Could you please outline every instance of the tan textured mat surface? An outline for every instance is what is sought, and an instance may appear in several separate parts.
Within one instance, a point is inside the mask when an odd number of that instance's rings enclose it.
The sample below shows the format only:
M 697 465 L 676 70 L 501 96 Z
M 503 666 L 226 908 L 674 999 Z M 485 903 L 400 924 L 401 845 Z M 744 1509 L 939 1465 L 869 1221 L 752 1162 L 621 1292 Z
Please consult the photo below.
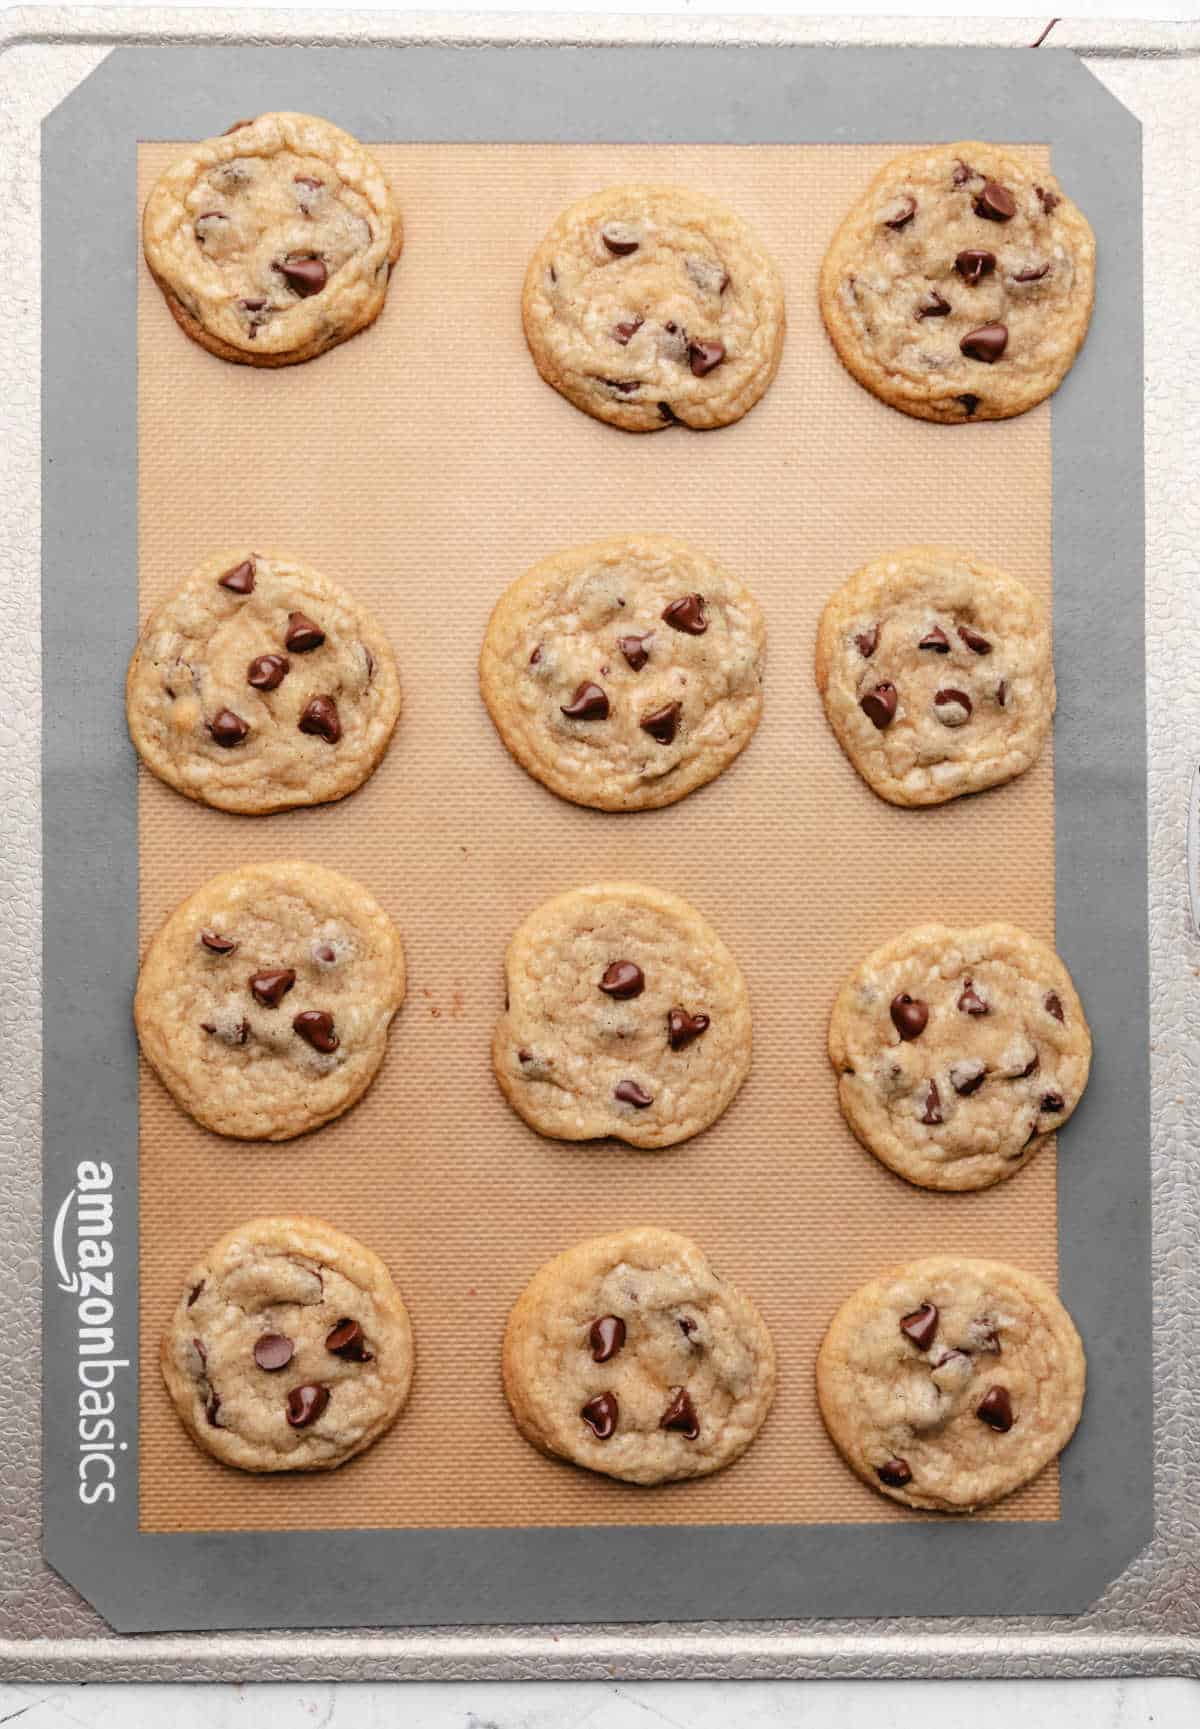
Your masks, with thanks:
M 402 146 L 379 149 L 405 214 L 406 244 L 381 320 L 361 337 L 306 366 L 262 373 L 214 360 L 180 334 L 143 265 L 139 291 L 140 583 L 143 614 L 208 552 L 239 541 L 289 551 L 352 588 L 387 624 L 399 661 L 406 705 L 389 756 L 368 786 L 340 805 L 255 820 L 194 806 L 143 774 L 140 800 L 142 944 L 177 901 L 215 871 L 252 860 L 304 855 L 358 877 L 393 914 L 405 936 L 411 985 L 380 1080 L 355 1111 L 314 1135 L 272 1149 L 225 1142 L 192 1125 L 143 1066 L 141 1117 L 142 1526 L 151 1530 L 443 1525 L 865 1521 L 913 1518 L 853 1479 L 825 1438 L 812 1392 L 812 1363 L 828 1317 L 849 1290 L 893 1261 L 953 1249 L 1011 1259 L 1053 1281 L 1057 1264 L 1053 1150 L 1013 1180 L 981 1195 L 931 1195 L 909 1188 L 860 1149 L 841 1120 L 824 1044 L 828 1009 L 845 971 L 870 948 L 918 920 L 1009 918 L 1053 939 L 1054 831 L 1051 753 L 1017 784 L 936 810 L 908 812 L 884 805 L 860 783 L 827 730 L 811 671 L 816 622 L 825 596 L 866 559 L 913 540 L 942 540 L 998 562 L 1050 600 L 1050 404 L 1012 422 L 943 429 L 886 410 L 844 374 L 820 326 L 815 279 L 826 239 L 888 148 Z M 492 602 L 504 586 L 549 550 L 616 531 L 677 531 L 718 556 L 757 592 L 768 621 L 765 718 L 749 750 L 714 784 L 663 812 L 610 816 L 560 802 L 511 762 L 478 697 L 474 662 Z M 530 907 L 566 886 L 630 876 L 682 893 L 707 915 L 741 960 L 753 1000 L 756 1046 L 751 1079 L 725 1118 L 704 1135 L 662 1154 L 541 1140 L 502 1102 L 487 1055 L 509 934 Z M 498 1348 L 507 1307 L 540 1262 L 580 1237 L 641 1221 L 689 1232 L 761 1307 L 780 1349 L 780 1396 L 758 1444 L 731 1470 L 693 1484 L 641 1491 L 540 1458 L 515 1434 L 499 1387 Z M 726 200 L 757 228 L 785 271 L 790 329 L 777 381 L 750 417 L 727 431 L 628 436 L 584 417 L 540 381 L 521 339 L 518 296 L 528 254 L 561 205 L 604 184 L 634 177 L 692 184 Z M 410 1408 L 389 1437 L 341 1472 L 258 1479 L 222 1468 L 195 1450 L 169 1408 L 157 1371 L 157 1339 L 193 1259 L 239 1218 L 313 1211 L 366 1240 L 389 1264 L 411 1307 L 419 1361 Z M 991 1516 L 1054 1519 L 1058 1479 L 1052 1470 Z M 179 145 L 142 146 L 138 194 L 143 197 Z

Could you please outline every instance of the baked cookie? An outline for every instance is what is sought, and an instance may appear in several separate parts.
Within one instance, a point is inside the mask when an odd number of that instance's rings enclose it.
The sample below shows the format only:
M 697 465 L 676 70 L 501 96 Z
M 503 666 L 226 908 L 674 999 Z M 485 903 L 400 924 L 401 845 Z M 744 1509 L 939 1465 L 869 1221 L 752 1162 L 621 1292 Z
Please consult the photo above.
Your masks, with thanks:
M 1067 1445 L 1079 1421 L 1085 1385 L 1085 1356 L 1075 1325 L 1055 1294 L 1037 1277 L 1001 1262 L 942 1254 L 895 1268 L 859 1289 L 836 1313 L 817 1357 L 817 1389 L 821 1413 L 831 1438 L 852 1469 L 870 1486 L 913 1508 L 965 1513 L 998 1500 L 1031 1480 Z
M 402 940 L 391 920 L 360 885 L 334 872 L 300 860 L 244 866 L 214 877 L 175 909 L 152 941 L 141 968 L 133 1012 L 143 1052 L 177 1102 L 199 1122 L 218 1133 L 240 1139 L 279 1141 L 301 1134 L 342 1113 L 364 1093 L 384 1060 L 389 1025 L 405 996 L 405 972 Z
M 938 547 L 918 546 L 888 555 L 864 567 L 828 601 L 821 618 L 816 651 L 816 676 L 830 724 L 846 755 L 873 790 L 890 803 L 905 806 L 931 805 L 1005 782 L 1019 775 L 1037 759 L 1051 724 L 1056 698 L 1049 628 L 1040 603 L 1022 583 L 989 565 Z
M 932 923 L 910 930 L 868 956 L 847 979 L 832 1010 L 828 1046 L 844 1116 L 861 1143 L 891 1169 L 920 1187 L 942 1190 L 981 1189 L 1012 1176 L 1034 1157 L 1043 1141 L 1068 1119 L 1084 1091 L 1090 1067 L 1091 1035 L 1070 975 L 1052 948 L 1015 926 L 997 922 L 963 930 Z
M 336 584 L 316 571 L 281 555 L 259 553 L 242 546 L 210 557 L 148 617 L 130 664 L 125 692 L 130 736 L 147 766 L 160 778 L 192 799 L 226 810 L 255 815 L 338 799 L 355 790 L 373 772 L 388 746 L 402 703 L 393 653 L 378 621 Z
M 635 184 L 607 188 L 570 206 L 560 214 L 530 260 L 521 309 L 527 342 L 541 376 L 583 412 L 631 432 L 657 431 L 676 421 L 698 430 L 724 426 L 741 418 L 766 391 L 779 365 L 785 329 L 783 289 L 777 266 L 745 222 L 714 200 L 680 188 Z
M 193 340 L 225 360 L 261 366 L 283 366 L 311 359 L 372 323 L 384 304 L 390 272 L 402 248 L 402 223 L 379 164 L 356 140 L 326 120 L 283 111 L 236 123 L 223 136 L 195 145 L 160 177 L 147 202 L 142 223 L 145 257 L 176 321 Z
M 986 143 L 970 141 L 906 151 L 885 165 L 843 221 L 823 261 L 819 299 L 826 326 L 840 359 L 855 378 L 882 401 L 915 417 L 949 423 L 1011 417 L 1032 407 L 1058 389 L 1086 336 L 1094 297 L 1095 242 L 1091 227 L 1051 174 L 1027 166 L 1020 156 Z
M 544 903 L 517 929 L 506 954 L 506 1007 L 494 1032 L 492 1060 L 502 1091 L 523 1119 L 542 1134 L 569 1141 L 611 1136 L 641 1148 L 661 1148 L 689 1138 L 716 1120 L 735 1097 L 749 1070 L 752 1044 L 750 1006 L 741 971 L 728 949 L 700 914 L 681 898 L 639 884 L 615 882 L 574 889 Z
M 492 719 L 514 758 L 549 789 L 576 803 L 607 810 L 647 809 L 671 804 L 719 774 L 750 741 L 761 712 L 766 633 L 757 601 L 744 585 L 703 554 L 671 535 L 626 535 L 553 554 L 507 588 L 492 614 L 480 657 L 480 685 Z
M 370 1446 L 395 1420 L 408 1398 L 414 1366 L 413 1336 L 407 1310 L 384 1264 L 372 1251 L 320 1219 L 298 1216 L 253 1219 L 224 1235 L 189 1272 L 179 1303 L 161 1341 L 161 1367 L 169 1396 L 193 1441 L 224 1463 L 255 1472 L 330 1470 Z
M 748 1299 L 718 1277 L 697 1245 L 681 1234 L 642 1226 L 584 1242 L 555 1257 L 538 1271 L 511 1311 L 501 1352 L 504 1387 L 517 1427 L 535 1447 L 598 1472 L 636 1483 L 651 1484 L 708 1475 L 743 1454 L 762 1427 L 774 1398 L 776 1367 L 773 1341 L 760 1315 Z

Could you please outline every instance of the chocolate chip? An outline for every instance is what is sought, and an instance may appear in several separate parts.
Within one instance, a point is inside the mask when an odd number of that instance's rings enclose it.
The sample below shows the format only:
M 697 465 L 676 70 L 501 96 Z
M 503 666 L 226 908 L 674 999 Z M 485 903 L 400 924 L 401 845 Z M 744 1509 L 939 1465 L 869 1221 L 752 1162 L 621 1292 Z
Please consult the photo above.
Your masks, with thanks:
M 325 263 L 318 257 L 308 254 L 290 253 L 280 262 L 276 262 L 274 268 L 283 275 L 289 287 L 301 298 L 308 298 L 322 291 L 326 287 L 328 273 Z
M 963 1097 L 971 1096 L 982 1086 L 987 1074 L 986 1066 L 980 1061 L 951 1064 L 949 1072 L 951 1083 L 956 1094 Z
M 1051 991 L 1044 996 L 1044 1006 L 1047 1012 L 1060 1022 L 1064 1022 L 1064 1014 L 1062 1002 L 1057 993 Z
M 952 173 L 952 181 L 955 186 L 962 186 L 975 175 L 975 171 L 960 159 L 956 163 Z
M 895 201 L 894 212 L 892 216 L 884 219 L 883 225 L 890 229 L 898 231 L 907 225 L 914 217 L 918 208 L 916 199 L 909 195 L 904 195 Z
M 859 706 L 878 730 L 885 730 L 892 722 L 895 716 L 898 700 L 898 693 L 894 684 L 884 680 L 861 698 Z
M 879 632 L 879 626 L 876 622 L 865 631 L 855 635 L 855 642 L 863 658 L 871 658 L 878 644 Z
M 675 630 L 688 634 L 699 635 L 706 632 L 709 625 L 704 613 L 704 599 L 699 593 L 693 593 L 681 597 L 669 603 L 661 614 L 662 619 Z
M 1029 1078 L 1040 1069 L 1040 1058 L 1036 1050 L 1033 1056 L 1015 1078 Z
M 535 646 L 530 655 L 528 663 L 531 666 L 535 666 L 541 663 L 543 656 L 542 646 L 540 644 Z
M 682 1387 L 671 1401 L 660 1420 L 659 1427 L 664 1430 L 681 1433 L 686 1439 L 693 1440 L 698 1437 L 700 1431 L 699 1420 L 687 1389 Z
M 640 381 L 635 379 L 620 379 L 604 378 L 599 381 L 612 390 L 620 394 L 629 395 L 635 393 L 640 387 Z
M 630 999 L 639 996 L 644 989 L 645 981 L 642 968 L 629 960 L 618 960 L 609 964 L 599 982 L 598 989 L 615 998 Z
M 1049 274 L 1051 266 L 1048 261 L 1038 266 L 1031 266 L 1023 269 L 1013 274 L 1012 280 L 1017 283 L 1030 283 L 1042 280 Z
M 619 321 L 613 328 L 613 337 L 620 345 L 625 346 L 643 325 L 645 319 L 640 315 L 636 315 L 631 318 Z
M 244 596 L 250 594 L 255 588 L 256 566 L 253 558 L 242 562 L 228 570 L 218 579 L 219 585 L 234 593 Z
M 217 712 L 207 725 L 214 742 L 223 748 L 233 748 L 244 741 L 249 731 L 248 723 L 230 709 L 224 708 Z
M 593 1320 L 589 1329 L 589 1339 L 593 1360 L 598 1363 L 609 1361 L 622 1349 L 626 1339 L 626 1323 L 619 1317 L 609 1314 Z
M 268 1372 L 275 1372 L 284 1369 L 291 1361 L 294 1354 L 294 1343 L 288 1336 L 277 1333 L 265 1333 L 258 1338 L 254 1346 L 254 1359 L 259 1368 Z
M 1047 1113 L 1058 1113 L 1064 1109 L 1064 1099 L 1058 1092 L 1047 1092 L 1041 1099 L 1041 1111 Z
M 322 646 L 326 639 L 325 634 L 315 622 L 302 612 L 294 611 L 289 613 L 285 644 L 290 653 L 302 654 L 310 652 Z
M 640 243 L 638 231 L 632 224 L 620 222 L 609 222 L 601 229 L 601 237 L 604 245 L 609 252 L 615 256 L 627 256 L 638 250 Z
M 219 1395 L 211 1389 L 205 1409 L 206 1417 L 210 1426 L 217 1428 L 222 1426 L 219 1421 L 219 1413 L 221 1402 Z
M 673 1007 L 668 1012 L 668 1042 L 671 1049 L 677 1051 L 685 1048 L 706 1032 L 710 1024 L 710 1017 L 705 1014 L 690 1014 L 681 1007 Z
M 664 746 L 670 745 L 675 738 L 683 705 L 677 700 L 666 704 L 641 718 L 639 727 Z
M 617 646 L 633 671 L 639 671 L 646 665 L 649 658 L 648 645 L 653 643 L 655 633 L 649 632 L 642 635 L 625 635 L 617 639 Z
M 943 688 L 936 691 L 933 700 L 935 712 L 944 725 L 955 726 L 963 724 L 970 718 L 973 711 L 973 705 L 969 694 L 955 688 Z
M 308 176 L 296 175 L 294 178 L 294 184 L 302 186 L 311 192 L 319 191 L 324 183 L 319 179 Z
M 1001 680 L 997 686 L 996 697 L 997 704 L 1002 708 L 1006 706 L 1007 694 L 1008 687 L 1006 680 Z
M 957 1004 L 959 1011 L 974 1016 L 983 1016 L 989 1012 L 988 1004 L 975 990 L 972 979 L 968 977 L 964 981 Z
M 616 1396 L 610 1392 L 604 1392 L 594 1397 L 582 1406 L 579 1414 L 598 1440 L 604 1441 L 610 1438 L 616 1429 L 619 1416 L 619 1409 Z
M 238 943 L 232 939 L 210 930 L 203 930 L 200 934 L 200 941 L 204 948 L 215 954 L 224 956 L 236 951 Z
M 920 641 L 918 645 L 919 649 L 944 654 L 950 653 L 950 642 L 944 631 L 938 626 L 934 626 Z
M 678 1324 L 685 1337 L 690 1343 L 692 1334 L 698 1330 L 698 1324 L 696 1320 L 688 1316 L 680 1316 L 678 1319 Z
M 724 344 L 718 340 L 693 340 L 688 343 L 688 355 L 690 367 L 693 374 L 699 377 L 705 376 L 721 364 L 726 357 L 726 350 Z
M 317 695 L 310 699 L 303 711 L 297 724 L 301 732 L 319 737 L 329 744 L 336 744 L 342 736 L 340 719 L 334 699 L 327 695 Z
M 890 1017 L 902 1041 L 908 1042 L 917 1039 L 923 1032 L 928 1022 L 929 1010 L 925 1002 L 905 992 L 895 995 L 890 1005 Z
M 1005 186 L 993 181 L 988 181 L 974 200 L 974 208 L 977 215 L 986 220 L 997 222 L 1007 222 L 1016 214 L 1016 202 L 1012 193 Z
M 989 323 L 968 333 L 960 341 L 960 351 L 968 357 L 987 364 L 993 364 L 1001 358 L 1006 350 L 1008 339 L 1008 329 L 1003 323 Z
M 313 1048 L 322 1054 L 330 1054 L 338 1048 L 339 1040 L 334 1030 L 333 1015 L 327 1011 L 307 1010 L 296 1015 L 292 1023 L 294 1031 Z
M 1061 202 L 1061 198 L 1056 194 L 1039 186 L 1034 189 L 1045 214 L 1049 215 Z
M 969 393 L 963 393 L 955 398 L 963 407 L 967 416 L 972 416 L 976 411 L 981 401 L 979 396 Z
M 185 1307 L 189 1308 L 194 1305 L 205 1286 L 205 1282 L 202 1278 L 191 1290 Z
M 977 249 L 964 249 L 957 254 L 955 261 L 955 268 L 959 275 L 970 285 L 977 285 L 982 278 L 994 271 L 997 263 L 996 255 L 992 251 Z
M 1012 1427 L 1015 1421 L 1009 1393 L 1006 1387 L 999 1385 L 992 1385 L 976 1408 L 976 1416 L 991 1428 L 1001 1433 L 1007 1433 Z
M 876 1467 L 876 1474 L 885 1485 L 896 1488 L 906 1487 L 912 1480 L 912 1471 L 906 1460 L 898 1457 L 893 1457 L 881 1465 Z
M 205 1033 L 211 1036 L 218 1036 L 223 1042 L 232 1046 L 240 1046 L 246 1044 L 250 1031 L 249 1023 L 244 1019 L 235 1027 L 228 1027 L 218 1032 L 217 1026 L 213 1023 L 201 1023 L 202 1029 Z
M 247 672 L 247 682 L 254 688 L 266 691 L 277 689 L 290 670 L 290 662 L 287 657 L 274 654 L 263 654 L 250 662 Z
M 603 689 L 593 682 L 585 681 L 578 685 L 569 704 L 560 706 L 560 710 L 566 717 L 583 721 L 602 720 L 608 718 L 610 710 L 609 700 Z
M 916 311 L 916 316 L 918 320 L 948 316 L 952 310 L 951 303 L 947 300 L 935 289 L 931 289 L 931 300 L 928 304 L 918 307 Z
M 941 1109 L 940 1093 L 936 1081 L 931 1079 L 928 1084 L 925 1097 L 924 1110 L 920 1120 L 926 1126 L 940 1126 L 944 1121 Z
M 255 118 L 248 119 L 240 119 L 225 129 L 223 136 L 227 136 L 239 130 L 247 127 L 255 123 Z
M 636 1082 L 630 1079 L 626 1079 L 619 1082 L 614 1089 L 614 1097 L 620 1102 L 629 1104 L 638 1109 L 645 1109 L 653 1103 L 653 1096 L 648 1093 Z
M 939 1311 L 932 1302 L 925 1301 L 915 1310 L 903 1316 L 899 1323 L 900 1329 L 914 1344 L 921 1351 L 928 1351 L 936 1335 L 939 1317 Z
M 523 1066 L 527 1065 L 533 1061 L 533 1053 L 527 1049 L 522 1048 L 517 1051 L 518 1060 Z
M 965 625 L 959 625 L 957 629 L 957 634 L 966 646 L 977 655 L 988 655 L 992 650 L 992 645 L 990 641 L 970 627 Z
M 660 416 L 664 421 L 669 423 L 676 422 L 677 418 L 670 404 L 664 401 L 658 401 L 657 406 Z
M 277 1008 L 283 998 L 294 986 L 296 975 L 293 969 L 269 969 L 257 973 L 248 980 L 249 987 L 256 1002 L 265 1008 Z
M 193 231 L 198 244 L 203 247 L 207 245 L 207 239 L 219 232 L 219 225 L 229 223 L 229 217 L 220 211 L 202 212 L 197 218 L 193 226 Z M 207 231 L 202 225 L 207 225 Z
M 340 1317 L 325 1338 L 326 1350 L 344 1360 L 354 1362 L 367 1362 L 373 1359 L 367 1350 L 364 1332 L 359 1322 L 351 1317 Z
M 330 1396 L 329 1389 L 322 1385 L 309 1383 L 293 1388 L 288 1392 L 286 1406 L 287 1421 L 292 1428 L 306 1428 L 319 1419 L 329 1402 Z
M 329 944 L 322 944 L 313 949 L 314 957 L 318 963 L 329 966 L 334 964 L 337 958 L 335 949 Z

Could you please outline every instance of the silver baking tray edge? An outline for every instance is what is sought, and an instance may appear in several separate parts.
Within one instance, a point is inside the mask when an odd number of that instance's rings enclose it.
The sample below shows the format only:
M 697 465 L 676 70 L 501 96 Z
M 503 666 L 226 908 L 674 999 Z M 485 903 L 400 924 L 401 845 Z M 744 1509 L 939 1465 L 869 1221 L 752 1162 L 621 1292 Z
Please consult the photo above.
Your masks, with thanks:
M 757 19 L 261 12 L 16 8 L 0 17 L 0 256 L 6 260 L 6 341 L 0 360 L 0 902 L 7 976 L 0 998 L 0 1268 L 7 1294 L 7 1324 L 0 1333 L 0 1398 L 6 1440 L 0 1474 L 0 1677 L 12 1680 L 687 1678 L 1200 1675 L 1200 1519 L 1193 1487 L 1200 1478 L 1200 1353 L 1194 1344 L 1200 1304 L 1200 940 L 1188 917 L 1187 807 L 1200 728 L 1200 635 L 1192 627 L 1200 527 L 1200 365 L 1193 336 L 1200 216 L 1179 190 L 1200 183 L 1200 25 L 1059 21 L 1052 41 L 1072 49 L 1142 123 L 1144 160 L 1147 695 L 1149 741 L 1155 1516 L 1153 1539 L 1084 1615 L 1069 1617 L 562 1626 L 118 1637 L 43 1561 L 40 1542 L 40 1048 L 41 1003 L 40 662 L 40 121 L 118 44 L 174 41 L 301 45 L 570 43 L 1017 46 L 1034 42 L 1047 20 Z

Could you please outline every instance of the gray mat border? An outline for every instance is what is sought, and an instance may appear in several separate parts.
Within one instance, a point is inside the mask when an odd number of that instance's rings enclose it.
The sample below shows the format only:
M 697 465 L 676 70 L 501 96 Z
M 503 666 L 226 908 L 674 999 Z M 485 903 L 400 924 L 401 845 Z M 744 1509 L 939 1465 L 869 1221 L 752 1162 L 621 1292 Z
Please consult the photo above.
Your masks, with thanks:
M 1151 1534 L 1150 1352 L 1141 451 L 1140 128 L 1070 54 L 943 49 L 533 48 L 122 48 L 44 123 L 44 638 L 47 667 L 44 767 L 46 1058 L 45 1541 L 47 1556 L 119 1630 L 564 1621 L 1080 1612 Z M 756 142 L 887 141 L 959 136 L 965 107 L 977 132 L 1000 140 L 1049 135 L 1058 169 L 1095 222 L 1106 268 L 1089 347 L 1054 404 L 1056 633 L 1062 702 L 1057 738 L 1059 944 L 1082 987 L 1103 1056 L 1060 1165 L 1062 1288 L 1084 1331 L 1093 1368 L 1088 1421 L 1064 1460 L 1064 1517 L 1055 1525 L 756 1527 L 148 1536 L 136 1532 L 136 1391 L 131 1370 L 122 1384 L 120 1495 L 114 1508 L 82 1508 L 76 1498 L 74 1304 L 59 1292 L 49 1232 L 78 1160 L 107 1156 L 115 1169 L 118 1357 L 136 1363 L 136 1071 L 131 1033 L 122 1013 L 136 970 L 136 781 L 120 715 L 120 677 L 136 625 L 136 394 L 132 308 L 138 262 L 130 231 L 136 116 L 140 136 L 204 136 L 238 113 L 285 105 L 328 111 L 365 139 Z M 1103 641 L 1096 630 L 1097 572 L 1103 573 Z M 869 131 L 850 127 L 850 112 L 870 114 Z

